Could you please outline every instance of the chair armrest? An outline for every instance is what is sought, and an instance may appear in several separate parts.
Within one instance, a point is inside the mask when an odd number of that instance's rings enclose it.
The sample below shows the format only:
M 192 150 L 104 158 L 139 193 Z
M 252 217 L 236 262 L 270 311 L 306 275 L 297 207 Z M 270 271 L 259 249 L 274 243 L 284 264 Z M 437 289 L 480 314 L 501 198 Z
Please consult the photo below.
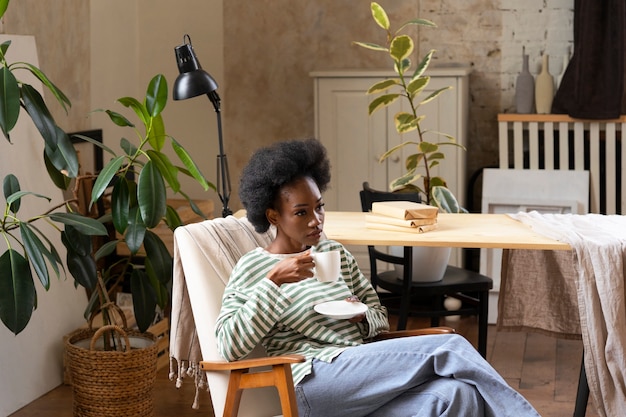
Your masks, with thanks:
M 417 329 L 412 330 L 408 330 L 394 331 L 381 333 L 375 336 L 372 340 L 377 341 L 391 339 L 401 337 L 420 336 L 424 335 L 447 334 L 453 334 L 457 332 L 454 329 L 449 327 L 433 327 L 429 328 Z
M 294 355 L 272 356 L 259 358 L 245 359 L 230 362 L 224 361 L 201 361 L 200 364 L 201 369 L 207 371 L 227 371 L 260 367 L 280 365 L 303 362 L 305 361 L 305 356 L 293 354 Z

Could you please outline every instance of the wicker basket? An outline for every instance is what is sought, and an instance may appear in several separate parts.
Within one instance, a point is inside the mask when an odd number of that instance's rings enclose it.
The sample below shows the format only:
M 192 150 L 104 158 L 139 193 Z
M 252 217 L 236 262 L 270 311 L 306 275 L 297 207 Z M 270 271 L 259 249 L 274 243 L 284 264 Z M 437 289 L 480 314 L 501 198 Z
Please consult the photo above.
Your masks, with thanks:
M 108 325 L 95 330 L 82 329 L 70 334 L 65 343 L 66 353 L 73 386 L 73 415 L 84 417 L 101 417 L 144 416 L 149 417 L 154 416 L 152 391 L 157 371 L 157 345 L 155 336 L 149 333 L 142 333 L 122 328 L 116 325 Z M 106 351 L 102 349 L 103 341 L 102 334 L 107 331 L 116 331 L 124 341 L 125 351 Z

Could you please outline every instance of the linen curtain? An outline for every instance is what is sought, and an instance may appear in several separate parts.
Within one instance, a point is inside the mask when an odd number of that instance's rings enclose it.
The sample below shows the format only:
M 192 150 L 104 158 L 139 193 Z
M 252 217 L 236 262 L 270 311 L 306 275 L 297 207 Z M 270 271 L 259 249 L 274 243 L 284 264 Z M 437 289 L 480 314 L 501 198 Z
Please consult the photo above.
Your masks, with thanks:
M 622 0 L 575 0 L 574 13 L 574 51 L 553 102 L 552 113 L 559 114 L 565 113 L 574 118 L 601 119 L 612 119 L 626 113 L 625 86 L 626 2 Z

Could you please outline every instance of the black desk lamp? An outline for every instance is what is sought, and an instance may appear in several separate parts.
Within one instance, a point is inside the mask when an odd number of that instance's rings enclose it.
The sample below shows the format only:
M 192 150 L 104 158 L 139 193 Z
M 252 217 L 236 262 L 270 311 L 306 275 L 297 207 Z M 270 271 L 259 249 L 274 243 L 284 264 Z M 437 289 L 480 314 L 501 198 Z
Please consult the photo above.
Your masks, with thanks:
M 218 84 L 207 72 L 202 69 L 198 60 L 192 47 L 190 36 L 185 33 L 182 45 L 175 47 L 175 52 L 178 68 L 180 73 L 175 81 L 173 91 L 173 96 L 174 100 L 182 100 L 206 94 L 213 105 L 217 116 L 219 149 L 219 154 L 217 157 L 217 191 L 223 206 L 222 214 L 223 218 L 233 213 L 228 206 L 231 191 L 231 187 L 227 159 L 223 147 L 223 141 L 221 119 L 220 98 L 217 92 Z

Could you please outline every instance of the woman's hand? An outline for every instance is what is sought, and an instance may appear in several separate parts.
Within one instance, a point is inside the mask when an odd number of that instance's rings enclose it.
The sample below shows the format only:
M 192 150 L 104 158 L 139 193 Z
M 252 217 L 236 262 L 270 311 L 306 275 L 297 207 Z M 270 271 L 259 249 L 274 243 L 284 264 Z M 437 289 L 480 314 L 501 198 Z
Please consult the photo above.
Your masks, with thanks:
M 287 258 L 277 263 L 274 267 L 268 274 L 268 278 L 278 286 L 287 283 L 295 283 L 307 278 L 315 276 L 313 272 L 314 264 L 313 258 L 310 254 L 310 250 L 307 251 L 297 256 Z
M 360 314 L 349 319 L 348 321 L 351 323 L 356 323 L 360 322 L 364 320 L 366 316 L 365 314 Z M 355 295 L 351 295 L 351 296 L 346 298 L 345 300 L 349 302 L 360 302 L 359 298 Z

